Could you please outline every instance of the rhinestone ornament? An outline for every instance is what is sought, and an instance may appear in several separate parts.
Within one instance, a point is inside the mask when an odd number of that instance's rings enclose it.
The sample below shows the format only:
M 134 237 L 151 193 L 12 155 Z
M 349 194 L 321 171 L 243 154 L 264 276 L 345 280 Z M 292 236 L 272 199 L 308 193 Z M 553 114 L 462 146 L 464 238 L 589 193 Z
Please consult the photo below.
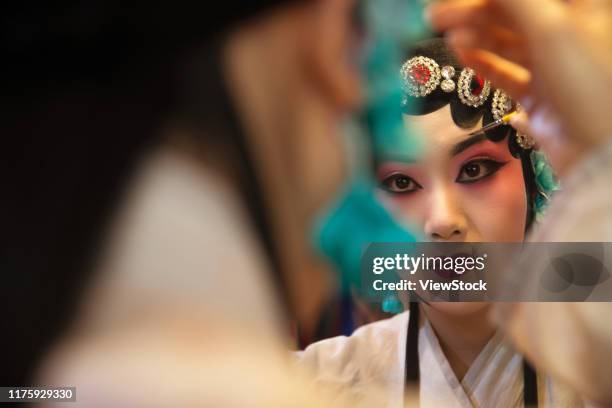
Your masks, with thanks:
M 464 68 L 461 73 L 458 82 L 458 95 L 462 103 L 469 106 L 476 107 L 482 106 L 489 97 L 491 89 L 490 82 L 477 76 L 474 70 L 470 68 Z
M 456 88 L 455 82 L 451 79 L 455 76 L 455 68 L 452 66 L 444 66 L 441 70 L 441 74 L 444 79 L 441 83 L 440 87 L 444 92 L 449 93 L 453 92 Z
M 440 85 L 441 73 L 439 65 L 432 59 L 421 56 L 416 56 L 407 61 L 402 67 L 400 71 L 400 75 L 402 80 L 403 86 L 408 95 L 415 97 L 425 97 L 435 90 Z
M 532 149 L 535 145 L 535 140 L 531 137 L 525 134 L 519 133 L 517 131 L 516 138 L 517 144 L 522 148 L 526 150 Z
M 497 88 L 494 93 L 492 101 L 492 113 L 495 120 L 500 120 L 504 116 L 511 111 L 512 107 L 512 102 L 505 92 Z

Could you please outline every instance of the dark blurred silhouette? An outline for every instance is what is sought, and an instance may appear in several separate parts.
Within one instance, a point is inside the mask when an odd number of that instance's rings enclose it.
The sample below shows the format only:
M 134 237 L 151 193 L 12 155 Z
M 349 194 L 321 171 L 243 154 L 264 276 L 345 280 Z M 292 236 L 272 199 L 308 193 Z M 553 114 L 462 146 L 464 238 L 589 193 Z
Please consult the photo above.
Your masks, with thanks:
M 245 177 L 244 197 L 252 212 L 252 220 L 268 243 L 269 254 L 273 254 L 256 192 L 257 184 L 245 183 L 256 178 L 246 162 L 235 159 L 242 156 L 239 130 L 232 128 L 232 115 L 220 75 L 218 43 L 223 33 L 245 19 L 277 5 L 281 1 L 246 1 L 209 4 L 205 2 L 138 3 L 106 1 L 9 3 L 2 13 L 2 102 L 0 125 L 3 143 L 2 152 L 1 266 L 3 282 L 0 289 L 2 366 L 0 385 L 29 385 L 37 362 L 74 318 L 82 289 L 89 281 L 98 246 L 109 218 L 119 201 L 125 184 L 140 156 L 160 141 L 160 126 L 170 119 L 178 117 L 194 125 L 209 128 L 199 132 L 209 145 L 217 146 Z

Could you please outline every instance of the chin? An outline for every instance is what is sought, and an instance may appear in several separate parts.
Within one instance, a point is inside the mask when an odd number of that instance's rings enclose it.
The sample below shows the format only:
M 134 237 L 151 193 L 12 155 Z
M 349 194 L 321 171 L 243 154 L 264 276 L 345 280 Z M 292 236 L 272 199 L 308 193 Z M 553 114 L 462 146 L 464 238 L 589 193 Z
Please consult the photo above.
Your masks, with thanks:
M 437 311 L 441 312 L 445 314 L 459 316 L 465 316 L 484 311 L 489 308 L 490 304 L 489 302 L 430 302 L 429 306 Z

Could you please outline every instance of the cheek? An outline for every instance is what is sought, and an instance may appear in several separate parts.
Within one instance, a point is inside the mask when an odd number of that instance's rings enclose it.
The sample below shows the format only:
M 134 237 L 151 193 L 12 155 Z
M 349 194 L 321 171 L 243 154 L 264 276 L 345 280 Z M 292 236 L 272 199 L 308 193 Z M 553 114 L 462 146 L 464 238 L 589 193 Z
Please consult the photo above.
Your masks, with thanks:
M 424 230 L 424 220 L 427 207 L 427 202 L 426 191 L 421 190 L 408 195 L 395 195 L 381 192 L 379 196 L 380 200 L 383 204 L 394 216 L 399 222 L 420 233 Z
M 465 210 L 469 217 L 470 222 L 483 242 L 519 242 L 524 240 L 527 205 L 526 193 L 520 160 L 513 160 L 491 177 L 481 182 L 470 185 L 464 185 L 460 187 Z

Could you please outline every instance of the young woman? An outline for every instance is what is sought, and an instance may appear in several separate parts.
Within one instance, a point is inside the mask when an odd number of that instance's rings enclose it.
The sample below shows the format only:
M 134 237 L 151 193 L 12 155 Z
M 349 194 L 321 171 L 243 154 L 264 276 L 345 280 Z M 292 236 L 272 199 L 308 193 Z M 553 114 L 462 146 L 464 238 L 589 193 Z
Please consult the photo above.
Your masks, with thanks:
M 502 91 L 493 89 L 490 84 L 468 68 L 461 67 L 439 38 L 419 43 L 400 70 L 406 91 L 403 106 L 405 122 L 422 134 L 422 149 L 416 156 L 406 152 L 378 152 L 377 169 L 381 199 L 397 216 L 422 233 L 428 241 L 451 242 L 520 242 L 540 212 L 551 185 L 530 140 L 505 125 L 483 135 L 469 136 L 470 132 L 497 119 L 515 108 Z M 313 344 L 300 354 L 300 362 L 314 370 L 319 382 L 360 393 L 371 387 L 382 388 L 387 396 L 388 406 L 403 406 L 406 384 L 418 382 L 421 407 L 510 407 L 528 405 L 551 406 L 576 406 L 580 401 L 547 378 L 538 377 L 488 320 L 489 303 L 468 303 L 451 303 L 411 304 L 410 310 L 390 319 L 364 326 L 349 337 L 337 337 Z

